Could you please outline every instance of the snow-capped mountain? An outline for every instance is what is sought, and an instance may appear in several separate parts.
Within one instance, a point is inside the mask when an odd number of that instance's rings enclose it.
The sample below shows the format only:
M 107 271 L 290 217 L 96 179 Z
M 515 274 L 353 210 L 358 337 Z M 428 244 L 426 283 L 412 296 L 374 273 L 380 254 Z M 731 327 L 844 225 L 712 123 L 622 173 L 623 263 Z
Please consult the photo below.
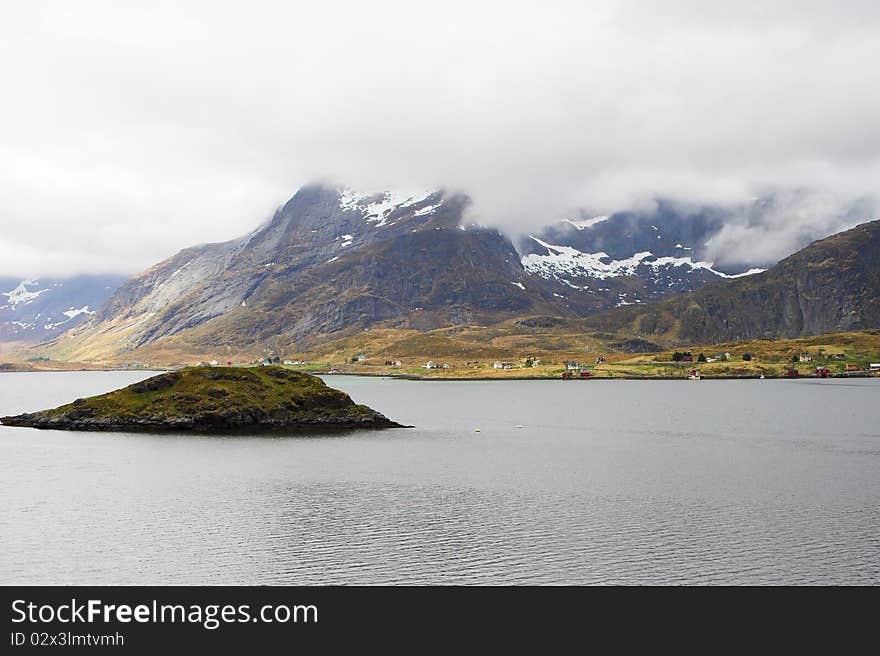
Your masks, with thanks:
M 696 289 L 710 282 L 761 273 L 762 268 L 721 268 L 704 258 L 707 242 L 722 228 L 724 216 L 710 209 L 688 214 L 662 203 L 651 214 L 619 213 L 608 216 L 584 217 L 566 219 L 536 235 L 529 235 L 520 242 L 523 268 L 530 274 L 538 276 L 554 287 L 554 294 L 580 313 L 657 300 L 667 296 Z
M 253 308 L 261 292 L 280 279 L 292 281 L 306 272 L 332 264 L 365 247 L 425 229 L 430 224 L 438 229 L 456 225 L 465 199 L 446 195 L 441 191 L 429 191 L 413 194 L 396 194 L 391 192 L 357 193 L 346 188 L 315 185 L 302 188 L 267 221 L 250 234 L 232 241 L 189 248 L 136 276 L 123 285 L 97 314 L 97 321 L 120 320 L 126 325 L 122 333 L 142 344 L 195 326 L 240 308 Z
M 108 299 L 125 278 L 117 275 L 82 275 L 69 278 L 51 278 L 29 279 L 0 278 L 0 342 L 22 341 L 33 342 L 51 338 L 76 325 L 95 313 L 98 307 Z
M 616 307 L 641 304 L 687 292 L 711 283 L 754 274 L 754 269 L 717 267 L 707 255 L 707 243 L 725 225 L 723 212 L 707 209 L 687 214 L 660 202 L 655 212 L 572 217 L 522 239 L 518 248 L 500 231 L 462 223 L 469 198 L 444 191 L 394 192 L 359 192 L 343 187 L 315 185 L 303 187 L 256 230 L 236 240 L 188 248 L 128 280 L 94 313 L 58 340 L 56 354 L 74 360 L 118 357 L 131 350 L 147 348 L 160 355 L 206 353 L 220 358 L 237 353 L 293 350 L 330 339 L 354 335 L 376 326 L 426 329 L 467 324 L 490 324 L 529 316 L 582 317 Z M 38 293 L 37 288 L 26 287 L 16 298 Z
M 280 340 L 317 340 L 330 333 L 355 333 L 376 324 L 425 328 L 482 321 L 487 322 L 534 313 L 564 313 L 567 309 L 543 287 L 542 279 L 528 276 L 512 243 L 497 230 L 461 226 L 462 213 L 469 201 L 465 196 L 438 191 L 358 193 L 346 188 L 315 185 L 302 188 L 267 221 L 252 233 L 232 241 L 189 248 L 130 279 L 72 336 L 68 352 L 73 359 L 126 351 L 171 338 L 196 348 L 219 345 L 232 348 Z
M 532 235 L 532 240 L 545 250 L 546 254 L 531 253 L 523 257 L 522 262 L 526 271 L 552 281 L 557 281 L 574 290 L 605 290 L 604 285 L 606 281 L 624 277 L 636 277 L 650 284 L 652 296 L 663 295 L 663 291 L 676 292 L 687 291 L 718 278 L 736 278 L 761 272 L 765 269 L 755 268 L 736 274 L 729 274 L 715 269 L 712 262 L 694 261 L 691 256 L 678 257 L 670 256 L 659 257 L 648 251 L 636 253 L 628 258 L 616 260 L 604 252 L 584 253 L 572 247 L 549 244 Z M 642 301 L 637 295 L 630 301 L 622 297 L 627 295 L 623 294 L 617 305 L 623 305 Z

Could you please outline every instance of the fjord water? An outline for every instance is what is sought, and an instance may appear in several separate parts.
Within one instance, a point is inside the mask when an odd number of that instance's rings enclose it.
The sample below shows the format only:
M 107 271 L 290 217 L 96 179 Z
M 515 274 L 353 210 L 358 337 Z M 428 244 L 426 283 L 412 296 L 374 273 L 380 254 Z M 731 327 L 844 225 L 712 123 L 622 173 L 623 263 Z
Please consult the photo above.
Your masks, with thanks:
M 880 584 L 880 380 L 423 382 L 330 376 L 327 382 L 412 428 L 304 437 L 113 434 L 66 433 L 0 426 L 0 583 L 185 584 L 415 584 L 710 583 L 747 584 Z M 126 385 L 150 375 L 144 372 L 0 373 L 0 415 L 41 409 Z

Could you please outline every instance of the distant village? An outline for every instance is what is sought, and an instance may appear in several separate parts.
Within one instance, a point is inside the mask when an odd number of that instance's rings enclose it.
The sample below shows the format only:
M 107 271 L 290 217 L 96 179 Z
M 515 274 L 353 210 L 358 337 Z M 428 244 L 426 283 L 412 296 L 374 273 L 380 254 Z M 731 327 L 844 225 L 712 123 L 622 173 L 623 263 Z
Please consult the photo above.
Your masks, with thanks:
M 602 368 L 610 362 L 608 354 L 595 355 L 588 364 L 577 360 L 550 362 L 535 356 L 529 356 L 516 360 L 494 360 L 489 371 L 489 361 L 452 362 L 430 359 L 421 363 L 394 358 L 371 361 L 366 352 L 358 352 L 347 359 L 347 365 L 333 365 L 298 359 L 290 359 L 272 354 L 244 362 L 215 359 L 197 362 L 197 366 L 264 366 L 279 365 L 305 368 L 312 373 L 356 373 L 380 375 L 399 369 L 401 376 L 410 376 L 415 370 L 434 371 L 451 371 L 452 376 L 480 377 L 480 372 L 521 372 L 520 376 L 570 379 L 623 376 L 657 378 L 685 378 L 698 381 L 704 377 L 740 377 L 763 378 L 767 376 L 788 378 L 807 377 L 821 378 L 880 375 L 880 363 L 856 363 L 849 361 L 846 354 L 840 352 L 828 353 L 821 347 L 812 352 L 805 350 L 787 356 L 788 367 L 779 368 L 780 358 L 772 358 L 756 368 L 746 370 L 736 369 L 735 362 L 750 363 L 756 359 L 756 354 L 747 351 L 735 356 L 726 350 L 708 354 L 689 351 L 674 351 L 665 358 L 653 353 L 653 360 L 627 359 L 626 354 L 616 354 L 611 369 Z M 728 368 L 701 373 L 700 365 L 713 365 L 728 363 L 739 373 L 730 374 Z M 150 369 L 148 363 L 130 362 L 120 366 L 126 369 Z M 367 365 L 365 370 L 357 365 Z

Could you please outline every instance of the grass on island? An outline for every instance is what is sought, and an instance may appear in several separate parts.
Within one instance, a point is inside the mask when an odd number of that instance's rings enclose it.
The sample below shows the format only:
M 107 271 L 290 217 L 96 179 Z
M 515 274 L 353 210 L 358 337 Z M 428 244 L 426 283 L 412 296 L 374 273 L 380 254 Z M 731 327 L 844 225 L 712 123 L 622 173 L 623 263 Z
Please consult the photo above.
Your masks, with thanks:
M 81 399 L 46 412 L 57 416 L 73 410 L 87 411 L 91 417 L 121 417 L 126 418 L 159 417 L 170 420 L 221 413 L 252 412 L 256 410 L 268 414 L 278 411 L 299 412 L 319 412 L 326 416 L 345 413 L 346 417 L 373 414 L 368 407 L 354 404 L 347 394 L 327 386 L 322 380 L 314 376 L 277 367 L 190 367 L 161 374 L 121 389 L 97 396 Z

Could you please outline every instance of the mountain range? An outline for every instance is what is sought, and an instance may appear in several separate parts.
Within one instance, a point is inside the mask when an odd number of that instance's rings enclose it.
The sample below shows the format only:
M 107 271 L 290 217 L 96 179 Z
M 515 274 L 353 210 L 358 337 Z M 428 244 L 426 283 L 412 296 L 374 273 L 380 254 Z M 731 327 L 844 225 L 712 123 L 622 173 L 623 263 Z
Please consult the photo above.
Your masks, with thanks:
M 73 360 L 119 359 L 146 348 L 167 358 L 226 349 L 242 353 L 301 352 L 317 344 L 378 328 L 427 331 L 449 326 L 486 326 L 524 317 L 589 317 L 585 326 L 631 340 L 644 334 L 669 340 L 712 341 L 758 336 L 789 336 L 876 325 L 877 270 L 873 223 L 818 243 L 770 268 L 716 266 L 707 258 L 708 244 L 727 218 L 723 212 L 706 209 L 685 212 L 661 201 L 653 212 L 574 217 L 513 241 L 497 230 L 467 223 L 468 197 L 448 191 L 358 193 L 342 187 L 313 185 L 302 188 L 256 231 L 232 241 L 188 248 L 124 282 L 97 310 L 88 309 L 76 326 L 59 337 L 50 334 L 45 350 L 54 357 Z
M 81 275 L 67 278 L 42 278 L 38 279 L 0 278 L 0 342 L 38 342 L 55 337 L 75 326 L 95 314 L 97 310 L 113 293 L 126 278 L 120 275 Z
M 738 280 L 713 283 L 693 292 L 646 306 L 621 308 L 592 317 L 586 322 L 595 329 L 664 338 L 674 342 L 707 344 L 738 340 L 802 337 L 824 333 L 880 327 L 880 221 L 871 221 L 814 243 L 781 261 L 765 272 Z

